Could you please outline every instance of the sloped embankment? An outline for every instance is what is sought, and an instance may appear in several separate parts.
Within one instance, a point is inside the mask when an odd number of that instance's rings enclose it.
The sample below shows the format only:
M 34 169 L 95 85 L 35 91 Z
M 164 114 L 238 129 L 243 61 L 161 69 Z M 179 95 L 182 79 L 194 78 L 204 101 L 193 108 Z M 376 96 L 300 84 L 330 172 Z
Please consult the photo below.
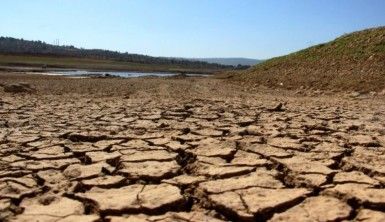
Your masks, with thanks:
M 244 71 L 228 73 L 228 78 L 234 80 L 272 87 L 281 87 L 294 89 L 304 87 L 319 89 L 344 90 L 375 91 L 381 90 L 385 88 L 385 27 L 380 27 L 356 32 L 342 36 L 330 42 L 318 45 L 284 56 L 271 59 L 264 62 Z

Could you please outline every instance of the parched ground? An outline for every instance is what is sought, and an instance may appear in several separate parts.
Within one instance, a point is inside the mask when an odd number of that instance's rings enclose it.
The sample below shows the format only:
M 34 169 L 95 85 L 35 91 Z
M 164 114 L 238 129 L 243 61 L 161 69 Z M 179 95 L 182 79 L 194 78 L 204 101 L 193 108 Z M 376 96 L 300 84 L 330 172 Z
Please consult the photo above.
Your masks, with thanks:
M 288 91 L 251 90 L 216 79 L 205 78 L 169 79 L 152 78 L 142 79 L 73 79 L 4 73 L 0 77 L 0 83 L 27 82 L 37 89 L 36 93 L 18 94 L 0 92 L 0 220 L 11 221 L 151 221 L 385 221 L 385 173 L 385 98 L 378 96 L 350 97 L 342 94 L 334 95 L 300 96 Z

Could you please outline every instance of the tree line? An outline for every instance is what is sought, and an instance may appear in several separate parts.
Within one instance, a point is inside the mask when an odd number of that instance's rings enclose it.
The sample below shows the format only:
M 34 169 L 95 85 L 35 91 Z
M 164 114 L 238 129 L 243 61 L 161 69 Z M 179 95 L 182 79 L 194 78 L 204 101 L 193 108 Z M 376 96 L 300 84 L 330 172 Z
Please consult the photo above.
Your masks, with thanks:
M 210 63 L 199 61 L 193 61 L 185 59 L 158 57 L 136 54 L 126 53 L 128 52 L 123 53 L 116 51 L 97 49 L 89 49 L 77 48 L 71 45 L 54 45 L 39 41 L 33 41 L 8 37 L 0 37 L 0 54 L 23 55 L 55 56 L 85 58 L 106 60 L 104 59 L 119 61 L 136 63 L 166 65 L 179 65 L 184 67 L 193 68 L 225 69 L 234 68 L 233 66 Z

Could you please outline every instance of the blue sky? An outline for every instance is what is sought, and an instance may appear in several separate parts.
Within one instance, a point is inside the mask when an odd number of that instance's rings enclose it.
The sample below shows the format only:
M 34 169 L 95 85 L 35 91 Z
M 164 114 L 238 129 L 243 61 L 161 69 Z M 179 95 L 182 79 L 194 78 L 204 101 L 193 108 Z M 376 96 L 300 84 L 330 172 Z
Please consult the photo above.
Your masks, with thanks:
M 286 54 L 318 43 L 329 41 L 342 34 L 366 28 L 385 25 L 385 0 L 225 0 L 2 0 L 0 11 L 0 35 L 35 40 L 41 40 L 52 44 L 56 38 L 62 43 L 87 48 L 99 48 L 158 56 L 193 57 L 240 57 L 259 58 L 263 59 Z

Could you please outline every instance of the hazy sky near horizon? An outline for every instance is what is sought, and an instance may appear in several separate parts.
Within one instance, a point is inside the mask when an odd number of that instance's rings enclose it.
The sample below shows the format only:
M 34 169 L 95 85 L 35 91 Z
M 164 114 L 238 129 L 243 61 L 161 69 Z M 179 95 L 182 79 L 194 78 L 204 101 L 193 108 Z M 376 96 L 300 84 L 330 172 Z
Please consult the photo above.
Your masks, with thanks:
M 372 27 L 385 26 L 385 0 L 297 0 L 293 1 L 283 0 L 1 0 L 0 17 L 0 36 L 7 36 L 32 40 L 41 40 L 52 44 L 55 39 L 59 39 L 61 44 L 72 45 L 85 48 L 98 48 L 158 56 L 189 57 L 243 57 L 263 59 L 286 54 L 319 43 L 329 41 L 345 33 Z

